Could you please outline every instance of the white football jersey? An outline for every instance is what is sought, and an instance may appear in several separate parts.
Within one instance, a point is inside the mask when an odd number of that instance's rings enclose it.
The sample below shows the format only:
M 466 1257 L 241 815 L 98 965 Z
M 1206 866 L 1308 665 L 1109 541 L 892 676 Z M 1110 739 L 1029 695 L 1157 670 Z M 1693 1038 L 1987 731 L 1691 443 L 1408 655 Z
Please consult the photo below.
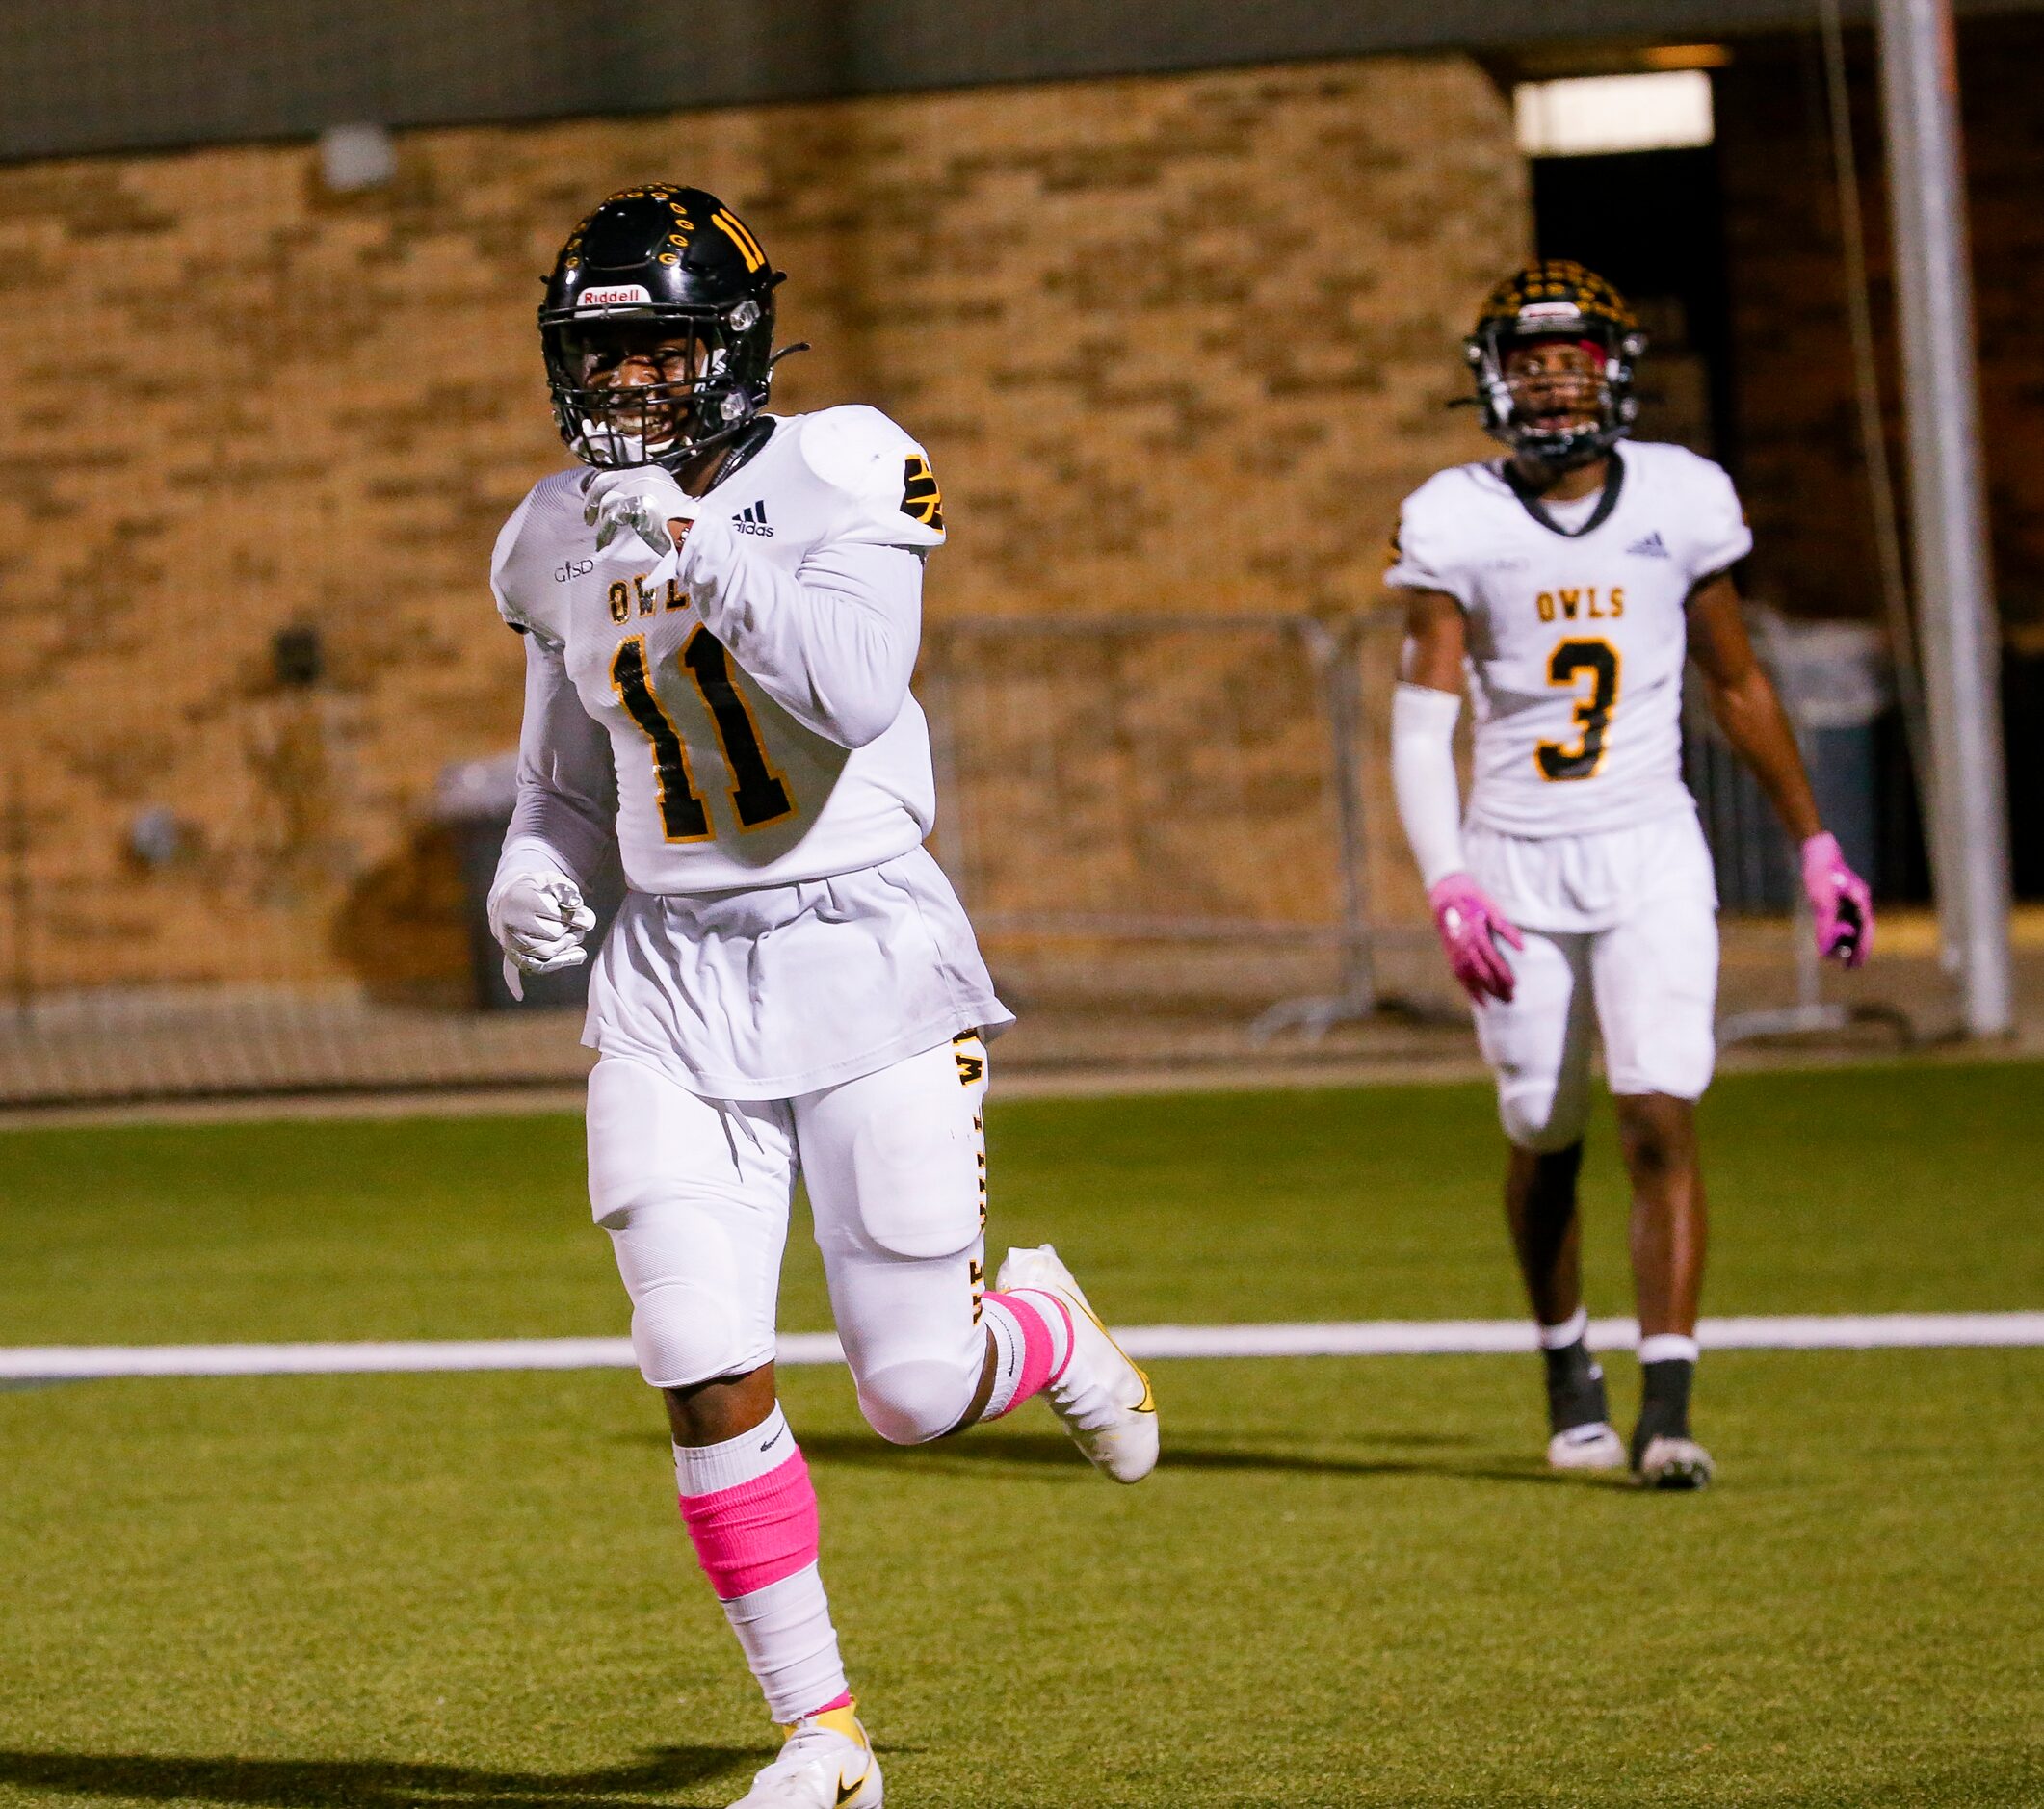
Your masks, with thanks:
M 1751 550 L 1751 538 L 1730 480 L 1718 465 L 1677 445 L 1625 442 L 1614 450 L 1607 489 L 1583 530 L 1571 536 L 1542 522 L 1505 479 L 1502 461 L 1467 464 L 1438 473 L 1404 501 L 1387 585 L 1437 590 L 1454 597 L 1465 614 L 1474 721 L 1474 778 L 1467 815 L 1472 823 L 1520 837 L 1582 834 L 1624 827 L 1690 805 L 1680 767 L 1681 689 L 1687 654 L 1687 600 L 1697 583 L 1723 571 Z
M 497 542 L 491 581 L 503 617 L 555 656 L 584 712 L 607 733 L 615 782 L 616 841 L 629 886 L 652 894 L 694 894 L 819 879 L 874 867 L 921 845 L 934 820 L 934 788 L 927 721 L 912 695 L 870 738 L 849 747 L 798 720 L 707 628 L 684 584 L 655 577 L 656 555 L 629 529 L 601 551 L 584 518 L 586 466 L 542 479 L 509 519 Z M 704 497 L 704 516 L 725 523 L 741 551 L 734 588 L 774 572 L 805 580 L 862 550 L 902 547 L 916 559 L 945 539 L 938 491 L 923 450 L 881 412 L 857 405 L 772 420 L 772 438 Z M 557 703 L 536 701 L 528 682 L 528 758 L 537 708 L 563 721 L 559 744 L 542 751 L 573 796 L 606 795 L 613 775 L 580 771 L 591 762 Z M 904 609 L 910 619 L 894 640 L 912 661 L 920 569 L 908 564 Z M 803 673 L 781 674 L 781 693 L 801 707 Z

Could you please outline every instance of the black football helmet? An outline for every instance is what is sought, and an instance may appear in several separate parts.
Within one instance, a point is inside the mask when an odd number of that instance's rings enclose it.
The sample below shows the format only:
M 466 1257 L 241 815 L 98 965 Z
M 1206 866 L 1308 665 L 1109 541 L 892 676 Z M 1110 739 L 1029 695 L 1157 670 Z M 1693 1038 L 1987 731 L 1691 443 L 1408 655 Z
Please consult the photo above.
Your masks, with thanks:
M 1630 431 L 1638 407 L 1632 390 L 1636 363 L 1646 348 L 1646 337 L 1627 302 L 1606 279 L 1571 260 L 1545 260 L 1517 271 L 1499 283 L 1485 299 L 1464 349 L 1478 386 L 1476 399 L 1485 430 L 1511 448 L 1559 470 L 1580 465 L 1601 455 Z M 1604 357 L 1594 426 L 1557 431 L 1536 429 L 1519 418 L 1505 369 L 1506 354 L 1513 345 L 1559 337 L 1593 346 Z
M 613 194 L 573 229 L 559 255 L 537 316 L 549 385 L 561 436 L 576 458 L 593 466 L 674 465 L 742 432 L 767 402 L 773 354 L 773 291 L 784 278 L 736 214 L 711 194 L 676 184 L 655 183 Z M 610 377 L 628 362 L 658 373 L 655 382 L 628 382 Z

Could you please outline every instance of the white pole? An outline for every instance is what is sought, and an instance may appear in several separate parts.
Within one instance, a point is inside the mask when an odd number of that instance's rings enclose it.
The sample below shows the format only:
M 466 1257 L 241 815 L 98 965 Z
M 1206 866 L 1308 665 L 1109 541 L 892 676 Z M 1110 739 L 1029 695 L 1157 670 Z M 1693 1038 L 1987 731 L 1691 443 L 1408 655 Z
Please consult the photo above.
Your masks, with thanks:
M 1975 1037 L 2006 1034 L 2014 1025 L 2009 933 L 2010 890 L 1999 688 L 1999 643 L 1980 469 L 1972 284 L 1957 111 L 1957 78 L 1950 0 L 1878 0 L 1880 52 L 1904 375 L 1914 561 L 1933 769 L 1932 857 L 1948 953 L 1960 973 L 1964 1028 Z

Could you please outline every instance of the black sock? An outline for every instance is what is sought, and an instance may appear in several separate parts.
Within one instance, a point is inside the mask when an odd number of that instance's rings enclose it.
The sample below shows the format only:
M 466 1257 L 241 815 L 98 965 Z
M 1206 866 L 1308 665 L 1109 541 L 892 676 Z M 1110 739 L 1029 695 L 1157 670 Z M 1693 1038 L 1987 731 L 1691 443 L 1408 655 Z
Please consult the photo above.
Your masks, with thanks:
M 1585 1340 L 1580 1339 L 1564 1348 L 1544 1350 L 1551 1433 L 1559 1433 L 1579 1426 L 1599 1423 L 1609 1418 L 1602 1368 L 1595 1363 Z
M 1695 1364 L 1690 1359 L 1673 1358 L 1641 1365 L 1642 1400 L 1639 1421 L 1633 1439 L 1632 1455 L 1636 1464 L 1653 1437 L 1689 1438 L 1689 1403 Z

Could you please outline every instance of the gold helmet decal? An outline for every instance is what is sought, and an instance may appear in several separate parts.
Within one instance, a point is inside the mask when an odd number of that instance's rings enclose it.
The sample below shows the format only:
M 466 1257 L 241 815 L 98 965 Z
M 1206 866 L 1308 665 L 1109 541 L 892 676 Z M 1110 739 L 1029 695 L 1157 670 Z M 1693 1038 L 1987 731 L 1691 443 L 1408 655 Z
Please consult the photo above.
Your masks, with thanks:
M 1502 329 L 1520 336 L 1540 333 L 1546 322 L 1554 323 L 1547 330 L 1565 332 L 1576 321 L 1604 328 L 1616 337 L 1638 335 L 1640 327 L 1628 302 L 1607 279 L 1571 259 L 1547 259 L 1529 265 L 1509 275 L 1492 289 L 1480 308 L 1476 330 Z

